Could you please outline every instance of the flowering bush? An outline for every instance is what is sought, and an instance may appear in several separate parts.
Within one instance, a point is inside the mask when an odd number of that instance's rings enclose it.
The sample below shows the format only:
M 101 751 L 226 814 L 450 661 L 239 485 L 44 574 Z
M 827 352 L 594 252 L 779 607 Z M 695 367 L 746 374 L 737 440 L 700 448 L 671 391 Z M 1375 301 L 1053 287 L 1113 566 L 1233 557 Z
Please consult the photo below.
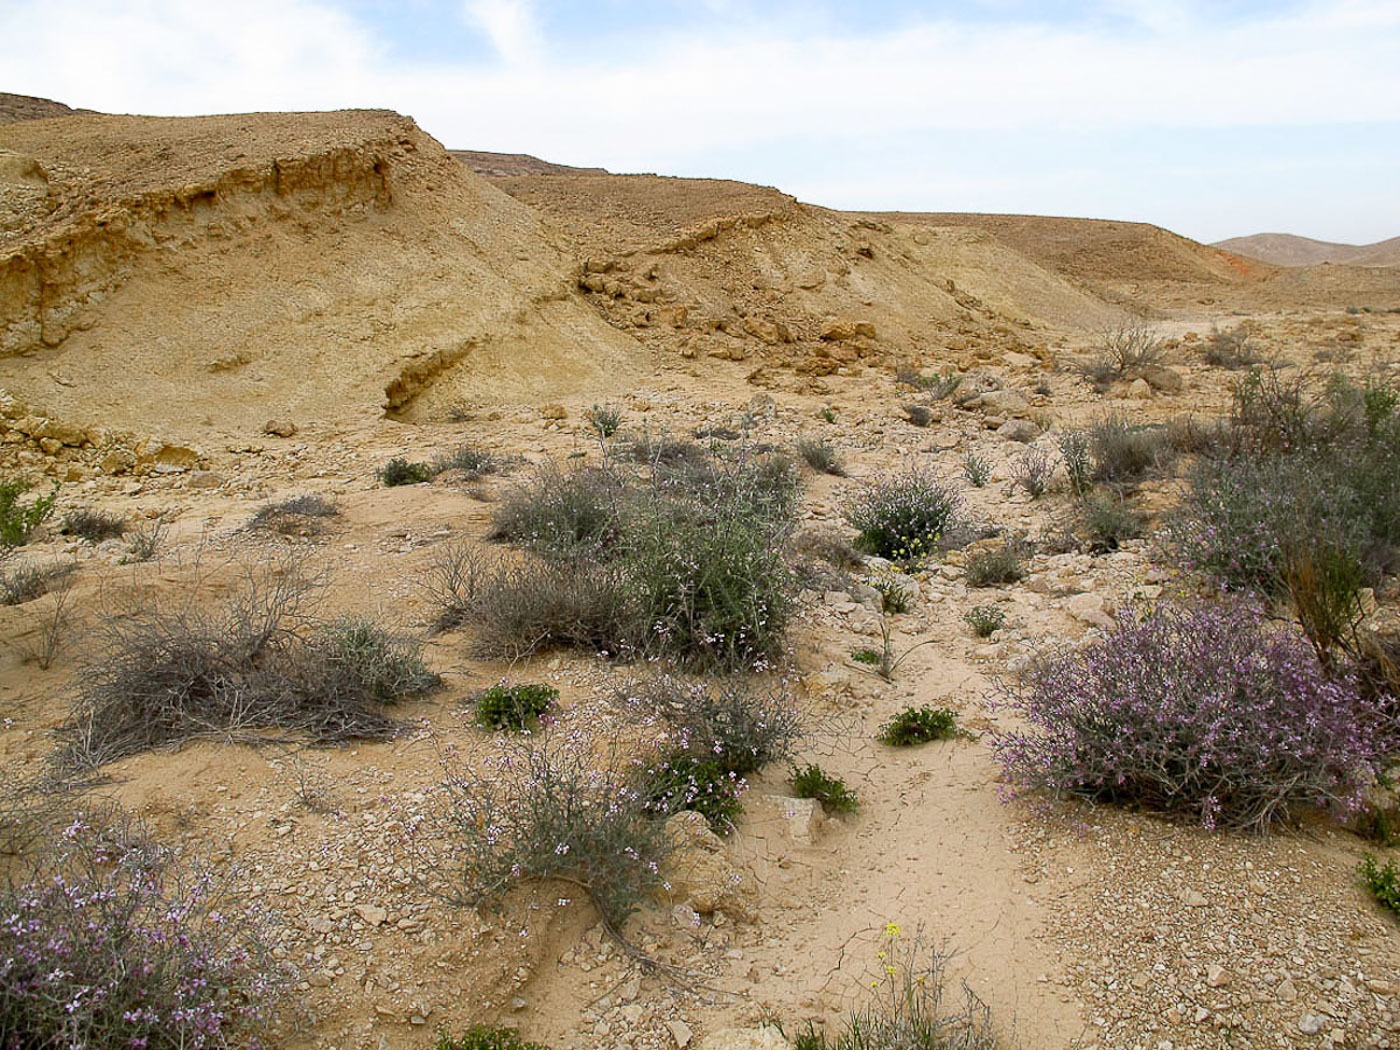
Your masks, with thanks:
M 559 879 L 573 884 L 589 895 L 607 924 L 619 925 L 660 881 L 659 863 L 666 850 L 661 823 L 653 819 L 633 766 L 614 753 L 598 755 L 586 735 L 571 730 L 529 741 L 506 737 L 478 771 L 450 770 L 446 784 L 446 819 L 453 833 L 450 858 L 433 857 L 437 875 L 446 876 L 445 895 L 471 906 L 497 901 L 522 879 Z
M 56 848 L 27 876 L 0 889 L 0 1046 L 8 1050 L 137 1050 L 259 1047 L 289 984 L 264 953 L 266 916 L 222 909 L 209 876 L 179 872 L 168 852 L 125 831 L 90 827 L 79 819 L 64 832 Z
M 1268 628 L 1259 610 L 1243 603 L 1217 607 L 1161 606 L 1140 619 L 1125 618 L 1117 630 L 1091 648 L 1042 661 L 1017 684 L 1005 688 L 1004 704 L 1023 715 L 1036 731 L 999 733 L 992 746 L 1010 781 L 1019 787 L 1146 806 L 1159 811 L 1193 814 L 1208 828 L 1220 824 L 1260 830 L 1289 816 L 1296 806 L 1327 803 L 1356 808 L 1381 750 L 1383 717 L 1378 706 L 1361 699 L 1350 680 L 1326 675 L 1306 641 L 1291 633 Z
M 900 474 L 881 477 L 870 484 L 848 504 L 844 511 L 847 521 L 859 531 L 857 546 L 865 552 L 902 563 L 914 563 L 930 555 L 956 521 L 962 500 L 953 488 L 920 469 L 914 468 Z

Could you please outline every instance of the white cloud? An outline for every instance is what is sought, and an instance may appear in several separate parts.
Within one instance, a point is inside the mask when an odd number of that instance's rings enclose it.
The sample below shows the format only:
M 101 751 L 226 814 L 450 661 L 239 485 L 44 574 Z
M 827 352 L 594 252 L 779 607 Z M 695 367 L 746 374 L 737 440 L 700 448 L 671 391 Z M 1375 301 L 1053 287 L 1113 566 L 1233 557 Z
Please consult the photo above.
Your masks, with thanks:
M 1057 25 L 1044 20 L 976 22 L 937 17 L 879 32 L 841 32 L 819 18 L 788 26 L 716 15 L 698 27 L 638 37 L 593 35 L 588 44 L 543 37 L 539 13 L 528 0 L 458 0 L 457 12 L 488 39 L 497 57 L 489 62 L 417 62 L 389 52 L 386 26 L 353 17 L 327 0 L 242 0 L 234 13 L 216 18 L 186 0 L 38 0 L 0 4 L 0 39 L 7 41 L 3 88 L 105 110 L 165 113 L 384 106 L 407 112 L 447 145 L 537 153 L 567 162 L 604 164 L 617 170 L 695 170 L 714 152 L 761 151 L 784 139 L 825 148 L 826 177 L 855 187 L 874 170 L 904 165 L 890 177 L 913 184 L 933 163 L 957 183 L 957 157 L 934 156 L 928 141 L 942 130 L 999 131 L 1008 137 L 1051 129 L 1171 135 L 1180 129 L 1290 127 L 1305 137 L 1313 126 L 1400 121 L 1400 5 L 1391 0 L 1316 0 L 1288 10 L 1222 21 L 1195 0 L 1105 0 L 1103 9 L 1122 18 Z M 906 144 L 898 159 L 861 156 L 857 143 L 877 138 Z M 421 9 L 380 5 L 392 17 L 434 17 Z M 1023 184 L 1035 178 L 1037 157 L 1027 156 Z M 1400 155 L 1392 145 L 1386 155 L 1400 177 Z

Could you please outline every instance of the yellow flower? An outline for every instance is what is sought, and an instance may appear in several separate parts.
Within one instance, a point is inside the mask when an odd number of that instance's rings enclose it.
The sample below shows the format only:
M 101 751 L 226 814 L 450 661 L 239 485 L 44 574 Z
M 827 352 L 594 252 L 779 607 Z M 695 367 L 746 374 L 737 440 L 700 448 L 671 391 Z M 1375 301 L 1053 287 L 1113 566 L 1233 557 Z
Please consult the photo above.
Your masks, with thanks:
M 886 923 L 884 930 L 885 936 L 890 938 L 897 937 L 901 931 L 899 925 L 895 922 L 891 921 Z

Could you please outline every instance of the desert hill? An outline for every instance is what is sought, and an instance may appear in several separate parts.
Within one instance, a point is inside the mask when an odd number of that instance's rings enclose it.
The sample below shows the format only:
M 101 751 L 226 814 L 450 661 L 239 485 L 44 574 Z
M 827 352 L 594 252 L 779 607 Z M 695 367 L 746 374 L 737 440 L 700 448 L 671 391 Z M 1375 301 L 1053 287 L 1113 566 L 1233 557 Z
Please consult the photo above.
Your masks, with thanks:
M 1400 267 L 1400 236 L 1366 245 L 1354 245 L 1329 242 L 1283 233 L 1263 233 L 1215 242 L 1214 246 L 1236 254 L 1286 267 L 1304 267 L 1328 264 L 1342 264 L 1364 267 Z
M 0 92 L 0 125 L 21 121 L 62 117 L 91 111 L 74 109 L 62 103 L 37 97 Z
M 577 167 L 550 162 L 527 154 L 508 154 L 467 150 L 448 150 L 449 154 L 466 165 L 477 174 L 496 177 L 506 177 L 520 175 L 605 175 L 609 174 L 605 169 L 593 167 Z

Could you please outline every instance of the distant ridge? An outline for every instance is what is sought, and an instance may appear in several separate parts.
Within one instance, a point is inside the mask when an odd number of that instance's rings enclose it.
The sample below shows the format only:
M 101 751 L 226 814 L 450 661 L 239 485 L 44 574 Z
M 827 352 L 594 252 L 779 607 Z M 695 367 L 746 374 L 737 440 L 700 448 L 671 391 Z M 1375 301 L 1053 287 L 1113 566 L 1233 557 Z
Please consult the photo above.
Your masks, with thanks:
M 64 104 L 43 98 L 0 92 L 0 124 L 14 123 L 19 121 L 69 116 L 93 111 L 74 109 Z
M 510 154 L 465 150 L 448 150 L 449 154 L 466 165 L 477 174 L 488 177 L 507 177 L 545 175 L 607 175 L 611 173 L 602 168 L 592 167 L 577 167 L 549 162 L 533 156 L 524 154 Z
M 1281 266 L 1298 267 L 1331 264 L 1376 267 L 1400 266 L 1400 236 L 1368 245 L 1352 245 L 1329 242 L 1283 233 L 1262 233 L 1250 236 L 1233 238 L 1217 242 L 1212 246 Z

